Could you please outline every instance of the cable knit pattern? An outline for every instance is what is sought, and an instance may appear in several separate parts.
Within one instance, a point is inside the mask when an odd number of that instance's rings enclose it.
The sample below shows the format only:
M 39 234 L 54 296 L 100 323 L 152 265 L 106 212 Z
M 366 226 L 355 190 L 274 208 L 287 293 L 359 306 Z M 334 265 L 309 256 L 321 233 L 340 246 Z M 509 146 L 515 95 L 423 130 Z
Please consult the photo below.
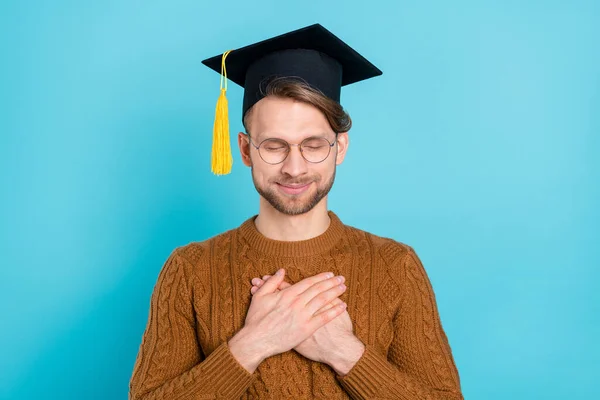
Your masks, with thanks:
M 345 225 L 330 211 L 331 224 L 325 233 L 309 240 L 286 242 L 268 239 L 257 231 L 252 217 L 237 228 L 202 242 L 193 242 L 175 249 L 163 265 L 151 298 L 149 316 L 131 377 L 129 396 L 131 400 L 174 399 L 402 399 L 462 399 L 459 377 L 438 312 L 434 292 L 421 262 L 411 246 Z M 337 376 L 329 366 L 311 361 L 293 351 L 271 357 L 263 362 L 253 374 L 248 373 L 231 354 L 227 342 L 243 325 L 251 300 L 251 278 L 274 273 L 280 267 L 286 268 L 286 280 L 292 284 L 312 275 L 329 271 L 345 276 L 348 289 L 341 297 L 347 303 L 355 334 L 365 345 L 365 353 L 345 377 Z

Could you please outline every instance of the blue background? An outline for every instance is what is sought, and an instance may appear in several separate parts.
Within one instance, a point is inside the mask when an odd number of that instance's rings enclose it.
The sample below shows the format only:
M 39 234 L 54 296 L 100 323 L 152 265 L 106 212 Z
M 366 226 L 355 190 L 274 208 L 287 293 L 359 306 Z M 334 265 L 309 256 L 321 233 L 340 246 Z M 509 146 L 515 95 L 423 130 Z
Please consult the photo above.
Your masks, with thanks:
M 345 223 L 412 245 L 423 261 L 436 292 L 440 312 L 468 399 L 599 399 L 600 323 L 599 319 L 600 215 L 600 3 L 596 1 L 228 1 L 113 1 L 89 2 L 63 1 L 4 1 L 0 6 L 0 184 L 0 251 L 0 399 L 124 399 L 149 310 L 150 295 L 162 264 L 175 247 L 207 238 L 239 224 L 258 210 L 258 196 L 236 152 L 233 174 L 220 178 L 210 174 L 210 144 L 220 76 L 201 65 L 201 59 L 319 21 L 385 71 L 383 76 L 344 88 L 341 101 L 354 120 L 348 157 L 340 168 L 329 203 Z M 241 89 L 231 84 L 229 92 L 232 140 L 240 129 Z

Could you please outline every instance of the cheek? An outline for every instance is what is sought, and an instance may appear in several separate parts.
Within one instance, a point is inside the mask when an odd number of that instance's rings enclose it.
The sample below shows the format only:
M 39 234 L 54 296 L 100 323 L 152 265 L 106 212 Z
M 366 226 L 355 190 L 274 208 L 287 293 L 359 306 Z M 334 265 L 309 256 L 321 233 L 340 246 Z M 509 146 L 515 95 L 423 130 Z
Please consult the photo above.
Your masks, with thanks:
M 317 174 L 324 180 L 332 175 L 334 171 L 335 167 L 335 161 L 332 157 L 332 159 L 327 161 L 320 164 L 319 165 L 318 169 L 315 169 L 315 173 Z
M 267 166 L 261 165 L 263 166 L 258 166 L 254 164 L 253 172 L 254 178 L 257 181 L 264 184 L 269 183 L 270 180 L 279 175 L 279 171 L 275 168 L 270 168 Z

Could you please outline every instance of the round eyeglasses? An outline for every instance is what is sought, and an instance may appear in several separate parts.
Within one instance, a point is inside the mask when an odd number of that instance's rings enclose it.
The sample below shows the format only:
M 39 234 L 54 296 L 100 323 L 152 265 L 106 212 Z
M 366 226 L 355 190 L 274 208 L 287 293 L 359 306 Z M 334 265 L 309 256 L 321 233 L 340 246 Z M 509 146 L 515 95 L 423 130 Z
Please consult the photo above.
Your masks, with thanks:
M 332 143 L 326 139 L 321 137 L 310 137 L 305 139 L 299 144 L 291 144 L 282 139 L 270 138 L 261 141 L 258 146 L 253 143 L 249 134 L 248 136 L 250 144 L 258 150 L 260 156 L 264 162 L 274 165 L 281 163 L 288 157 L 292 146 L 299 146 L 300 152 L 302 156 L 307 162 L 314 163 L 319 163 L 325 160 L 329 156 L 331 148 L 335 145 L 335 141 Z

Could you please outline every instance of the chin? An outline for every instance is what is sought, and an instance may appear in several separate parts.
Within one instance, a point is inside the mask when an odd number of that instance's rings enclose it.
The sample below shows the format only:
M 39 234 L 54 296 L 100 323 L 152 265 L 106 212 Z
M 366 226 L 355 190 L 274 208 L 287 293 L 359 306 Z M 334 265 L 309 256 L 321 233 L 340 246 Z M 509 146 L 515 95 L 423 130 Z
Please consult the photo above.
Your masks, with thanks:
M 272 207 L 283 214 L 292 216 L 304 214 L 312 210 L 316 204 L 316 196 L 313 190 L 296 195 L 287 195 L 279 193 L 279 188 L 275 192 L 265 193 L 263 196 Z
M 307 207 L 295 207 L 293 208 L 275 208 L 281 213 L 290 216 L 294 216 L 301 215 L 305 214 L 312 210 L 314 207 L 311 208 Z
M 315 207 L 314 201 L 311 197 L 307 198 L 300 199 L 300 197 L 307 197 L 303 195 L 299 195 L 295 199 L 291 199 L 288 197 L 279 197 L 276 201 L 270 202 L 272 206 L 282 213 L 289 215 L 298 215 L 306 213 L 311 210 Z

